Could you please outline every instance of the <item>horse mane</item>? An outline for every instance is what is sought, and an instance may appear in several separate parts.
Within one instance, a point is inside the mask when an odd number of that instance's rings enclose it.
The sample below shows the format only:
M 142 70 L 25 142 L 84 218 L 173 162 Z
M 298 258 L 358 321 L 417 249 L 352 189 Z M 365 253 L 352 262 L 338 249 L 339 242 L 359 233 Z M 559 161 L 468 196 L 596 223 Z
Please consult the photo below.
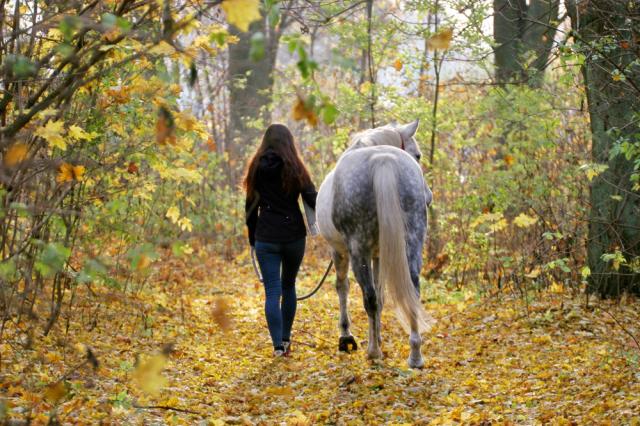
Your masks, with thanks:
M 347 151 L 349 151 L 360 148 L 382 145 L 388 145 L 400 147 L 402 143 L 401 135 L 391 126 L 387 125 L 387 126 L 378 127 L 373 129 L 368 129 L 357 133 L 352 136 L 350 145 Z

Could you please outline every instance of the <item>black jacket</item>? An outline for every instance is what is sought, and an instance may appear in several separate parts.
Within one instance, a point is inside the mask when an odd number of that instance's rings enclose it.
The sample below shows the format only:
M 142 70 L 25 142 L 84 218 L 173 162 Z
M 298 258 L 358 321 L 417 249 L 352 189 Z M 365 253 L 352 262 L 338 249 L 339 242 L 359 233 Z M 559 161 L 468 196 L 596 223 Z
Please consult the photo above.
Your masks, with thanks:
M 313 185 L 298 191 L 286 193 L 283 188 L 282 177 L 283 161 L 273 150 L 267 150 L 260 159 L 256 175 L 255 189 L 259 196 L 258 204 L 252 206 L 253 199 L 248 193 L 245 205 L 246 221 L 251 247 L 255 244 L 256 240 L 267 242 L 290 242 L 306 236 L 306 228 L 298 203 L 299 195 L 311 207 L 315 209 L 317 193 Z

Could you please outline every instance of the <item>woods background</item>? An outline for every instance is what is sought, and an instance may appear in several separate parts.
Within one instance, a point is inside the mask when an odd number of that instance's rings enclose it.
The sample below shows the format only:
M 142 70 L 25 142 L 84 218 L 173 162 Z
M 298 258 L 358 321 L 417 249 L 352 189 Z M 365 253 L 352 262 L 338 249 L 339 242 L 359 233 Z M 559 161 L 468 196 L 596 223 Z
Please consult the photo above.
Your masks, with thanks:
M 0 0 L 0 164 L 0 341 L 7 342 L 5 354 L 78 320 L 89 329 L 105 327 L 96 320 L 111 300 L 130 300 L 129 310 L 145 331 L 154 327 L 150 308 L 136 299 L 151 281 L 183 283 L 185 272 L 174 273 L 168 265 L 183 267 L 200 258 L 248 259 L 242 193 L 239 186 L 245 164 L 269 122 L 284 122 L 290 126 L 318 186 L 356 131 L 393 122 L 421 121 L 417 136 L 423 152 L 422 168 L 434 194 L 423 276 L 425 284 L 452 293 L 472 291 L 486 297 L 505 292 L 528 301 L 543 289 L 560 288 L 577 297 L 617 297 L 640 292 L 640 4 L 632 0 L 446 0 L 390 1 L 124 0 L 64 1 Z M 328 254 L 321 242 L 315 242 L 309 261 L 322 263 Z

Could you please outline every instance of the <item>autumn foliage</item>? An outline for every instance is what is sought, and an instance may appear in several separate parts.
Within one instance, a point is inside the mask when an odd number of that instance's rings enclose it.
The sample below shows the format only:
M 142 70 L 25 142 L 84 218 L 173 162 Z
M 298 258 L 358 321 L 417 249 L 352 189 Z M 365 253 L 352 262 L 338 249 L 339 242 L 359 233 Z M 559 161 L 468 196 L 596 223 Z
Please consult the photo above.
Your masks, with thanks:
M 0 34 L 0 424 L 475 424 L 640 424 L 639 386 L 640 318 L 634 287 L 609 287 L 611 300 L 600 300 L 593 284 L 605 272 L 634 283 L 640 270 L 632 231 L 621 234 L 615 226 L 636 220 L 640 170 L 637 118 L 639 42 L 637 6 L 615 2 L 615 15 L 604 0 L 566 2 L 566 16 L 548 20 L 541 37 L 526 40 L 540 22 L 519 32 L 517 43 L 497 37 L 485 23 L 517 12 L 526 17 L 543 3 L 553 9 L 555 2 L 506 2 L 528 10 L 494 10 L 490 1 L 345 2 L 286 2 L 274 0 L 154 1 L 120 0 L 59 2 L 6 0 Z M 375 125 L 421 120 L 416 138 L 422 151 L 421 167 L 434 195 L 421 275 L 422 303 L 439 321 L 424 338 L 425 369 L 406 370 L 406 338 L 389 312 L 384 311 L 384 361 L 369 364 L 362 352 L 338 354 L 337 302 L 331 274 L 317 296 L 298 304 L 291 359 L 272 359 L 263 311 L 263 289 L 253 272 L 247 244 L 240 180 L 247 160 L 269 122 L 284 122 L 291 128 L 317 187 L 357 132 Z M 310 238 L 298 285 L 299 296 L 314 287 L 327 266 L 329 251 L 319 238 Z M 366 318 L 357 284 L 351 279 L 354 336 L 366 346 Z M 258 80 L 269 87 L 238 104 L 233 94 Z M 605 229 L 606 243 L 595 259 L 588 249 L 594 229 Z M 593 187 L 607 188 L 608 217 L 594 208 Z M 513 48 L 514 69 L 499 70 L 498 52 Z M 611 112 L 611 116 L 594 117 L 593 96 L 601 102 L 595 112 Z

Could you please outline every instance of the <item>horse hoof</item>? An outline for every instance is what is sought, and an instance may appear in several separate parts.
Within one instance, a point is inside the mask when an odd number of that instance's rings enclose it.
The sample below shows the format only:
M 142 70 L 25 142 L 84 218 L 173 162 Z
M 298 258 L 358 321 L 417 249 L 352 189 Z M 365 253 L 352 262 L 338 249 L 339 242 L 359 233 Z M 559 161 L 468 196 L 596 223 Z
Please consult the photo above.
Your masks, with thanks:
M 378 351 L 368 351 L 368 353 L 367 355 L 369 360 L 380 360 L 383 358 L 383 354 L 381 350 L 376 350 Z
M 349 352 L 357 350 L 357 344 L 353 336 L 347 336 L 345 337 L 340 337 L 339 340 L 339 351 L 349 353 Z
M 410 368 L 415 369 L 422 369 L 424 366 L 424 361 L 422 357 L 417 359 L 414 359 L 410 357 L 408 360 L 408 364 Z

